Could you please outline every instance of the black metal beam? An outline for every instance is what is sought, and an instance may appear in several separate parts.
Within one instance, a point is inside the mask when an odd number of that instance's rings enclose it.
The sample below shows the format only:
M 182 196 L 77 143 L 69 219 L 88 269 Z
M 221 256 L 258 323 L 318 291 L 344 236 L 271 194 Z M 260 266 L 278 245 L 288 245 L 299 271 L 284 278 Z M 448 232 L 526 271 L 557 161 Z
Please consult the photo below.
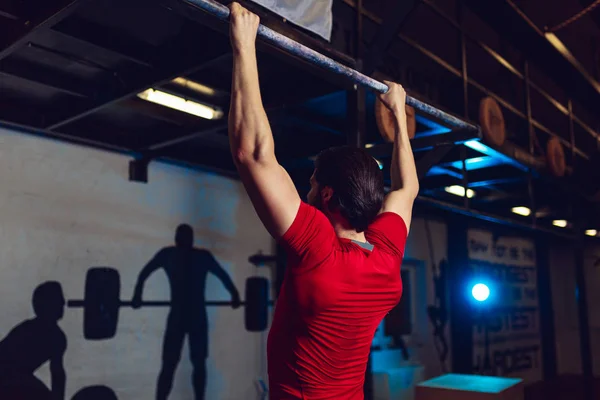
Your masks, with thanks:
M 216 66 L 226 61 L 231 59 L 231 53 L 223 54 L 208 61 L 200 59 L 199 52 L 189 57 L 185 57 L 183 62 L 179 56 L 178 62 L 173 61 L 170 65 L 166 65 L 164 70 L 153 70 L 146 74 L 144 74 L 132 84 L 113 92 L 107 93 L 103 93 L 95 102 L 85 105 L 78 111 L 73 114 L 64 116 L 59 116 L 48 125 L 45 129 L 53 130 L 83 118 L 104 108 L 143 91 L 150 87 L 159 86 L 170 81 L 179 76 L 186 75 Z
M 47 69 L 41 68 L 32 63 L 11 59 L 7 59 L 0 62 L 0 74 L 34 83 L 72 96 L 81 97 L 93 97 L 93 91 L 85 86 L 82 82 L 75 82 L 71 77 L 67 77 L 59 73 Z
M 551 287 L 551 275 L 549 259 L 549 252 L 551 247 L 547 237 L 538 237 L 535 242 L 536 248 L 537 282 L 539 299 L 540 315 L 540 332 L 542 349 L 543 371 L 543 380 L 550 381 L 556 378 L 557 374 L 556 343 L 556 339 L 554 321 L 554 314 Z
M 438 163 L 454 148 L 455 144 L 445 144 L 437 147 L 426 153 L 423 157 L 416 161 L 416 165 L 417 173 L 419 180 L 423 179 L 434 165 Z
M 458 130 L 446 133 L 422 137 L 416 137 L 411 140 L 411 146 L 414 151 L 420 151 L 432 149 L 439 146 L 443 146 L 455 144 L 461 144 L 471 140 L 476 140 L 482 137 L 480 131 L 462 130 Z M 391 157 L 393 149 L 393 143 L 376 144 L 366 150 L 374 157 Z
M 90 0 L 61 0 L 51 1 L 49 0 L 36 3 L 35 7 L 30 7 L 31 14 L 25 16 L 21 16 L 23 21 L 27 21 L 23 24 L 21 29 L 11 29 L 4 33 L 0 28 L 0 61 L 7 57 L 30 40 L 31 36 L 38 31 L 51 27 L 71 15 L 83 3 Z
M 64 21 L 58 26 L 52 28 L 49 34 L 58 36 L 67 41 L 75 43 L 80 43 L 89 47 L 93 47 L 117 57 L 145 67 L 151 67 L 156 56 L 152 52 L 148 45 L 142 42 L 137 42 L 130 38 L 111 31 L 91 21 L 74 17 Z
M 459 215 L 453 215 L 449 222 L 448 229 L 451 233 L 448 237 L 448 274 L 447 289 L 449 296 L 450 324 L 451 336 L 452 372 L 456 373 L 469 374 L 473 373 L 473 322 L 471 317 L 472 311 L 466 293 L 468 293 L 467 285 L 469 280 L 468 231 L 467 220 Z
M 16 6 L 15 2 L 4 2 L 1 7 L 0 10 L 0 17 L 3 18 L 9 19 L 15 21 L 19 20 L 22 13 L 20 9 Z
M 346 110 L 346 120 L 348 125 L 346 134 L 347 140 L 347 144 L 354 147 L 363 148 L 366 143 L 366 131 L 367 127 L 366 122 L 366 92 L 364 88 L 355 85 L 353 90 L 347 91 L 346 101 L 347 105 Z
M 203 126 L 211 122 L 200 118 L 193 115 L 140 99 L 136 97 L 132 97 L 117 103 L 117 106 L 140 114 L 158 121 L 164 122 L 181 127 L 198 130 Z
M 417 2 L 416 0 L 405 0 L 401 1 L 391 0 L 387 0 L 385 8 L 384 19 L 378 30 L 377 34 L 372 41 L 364 61 L 364 69 L 363 73 L 370 75 L 380 66 L 389 47 L 398 34 L 403 24 L 415 6 Z

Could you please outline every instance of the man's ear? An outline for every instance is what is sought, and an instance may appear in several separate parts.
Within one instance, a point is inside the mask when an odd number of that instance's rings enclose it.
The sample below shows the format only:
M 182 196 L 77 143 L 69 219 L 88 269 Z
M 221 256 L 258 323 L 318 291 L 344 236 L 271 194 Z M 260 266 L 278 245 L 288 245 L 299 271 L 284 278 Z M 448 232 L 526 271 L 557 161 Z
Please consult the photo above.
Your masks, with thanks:
M 322 204 L 327 208 L 329 207 L 329 202 L 331 199 L 333 195 L 333 191 L 331 187 L 326 187 L 320 190 L 322 191 L 320 192 Z

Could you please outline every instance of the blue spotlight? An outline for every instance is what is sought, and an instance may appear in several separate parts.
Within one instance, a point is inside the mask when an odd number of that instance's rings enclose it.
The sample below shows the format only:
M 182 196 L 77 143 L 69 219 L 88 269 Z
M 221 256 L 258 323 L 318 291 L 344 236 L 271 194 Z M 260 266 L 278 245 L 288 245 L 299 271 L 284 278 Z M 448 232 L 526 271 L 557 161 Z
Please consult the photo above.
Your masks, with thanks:
M 489 298 L 490 294 L 490 290 L 488 286 L 482 283 L 478 283 L 474 285 L 473 286 L 471 292 L 472 295 L 474 299 L 480 302 L 484 302 L 485 301 Z

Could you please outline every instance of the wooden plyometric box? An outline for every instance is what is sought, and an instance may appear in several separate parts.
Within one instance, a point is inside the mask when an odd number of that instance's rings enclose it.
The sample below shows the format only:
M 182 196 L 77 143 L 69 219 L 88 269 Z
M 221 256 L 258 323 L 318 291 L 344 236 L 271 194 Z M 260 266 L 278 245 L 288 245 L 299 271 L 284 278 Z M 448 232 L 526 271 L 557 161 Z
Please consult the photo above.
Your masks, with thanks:
M 453 374 L 446 374 L 420 383 L 417 385 L 415 393 L 415 400 L 524 400 L 524 386 L 523 379 L 488 376 Z

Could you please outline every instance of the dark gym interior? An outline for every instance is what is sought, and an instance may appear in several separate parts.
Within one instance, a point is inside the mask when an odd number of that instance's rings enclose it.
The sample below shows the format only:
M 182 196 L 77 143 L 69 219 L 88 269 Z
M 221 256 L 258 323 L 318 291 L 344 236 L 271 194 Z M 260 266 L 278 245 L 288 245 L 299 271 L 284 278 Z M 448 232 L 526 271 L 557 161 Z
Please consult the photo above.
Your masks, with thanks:
M 49 392 L 61 399 L 268 399 L 266 339 L 286 266 L 286 255 L 261 224 L 235 170 L 227 137 L 233 56 L 226 24 L 184 0 L 0 0 L 0 290 L 3 300 L 0 321 L 0 399 L 45 399 Z M 600 399 L 600 135 L 600 0 L 326 0 L 330 26 L 305 26 L 276 6 L 283 3 L 313 6 L 322 0 L 283 1 L 247 0 L 240 3 L 260 16 L 261 24 L 369 77 L 400 82 L 409 95 L 478 128 L 475 132 L 455 128 L 442 118 L 415 111 L 413 145 L 420 187 L 402 266 L 403 297 L 375 334 L 365 378 L 365 399 L 417 399 L 417 385 L 450 374 L 517 379 L 525 400 Z M 317 153 L 329 147 L 346 144 L 365 148 L 379 163 L 388 187 L 393 148 L 378 125 L 374 92 L 274 45 L 258 40 L 258 60 L 262 97 L 273 131 L 277 159 L 288 170 L 301 196 L 306 196 Z M 161 104 L 161 99 L 201 105 L 201 115 Z M 484 286 L 490 298 L 476 299 Z

